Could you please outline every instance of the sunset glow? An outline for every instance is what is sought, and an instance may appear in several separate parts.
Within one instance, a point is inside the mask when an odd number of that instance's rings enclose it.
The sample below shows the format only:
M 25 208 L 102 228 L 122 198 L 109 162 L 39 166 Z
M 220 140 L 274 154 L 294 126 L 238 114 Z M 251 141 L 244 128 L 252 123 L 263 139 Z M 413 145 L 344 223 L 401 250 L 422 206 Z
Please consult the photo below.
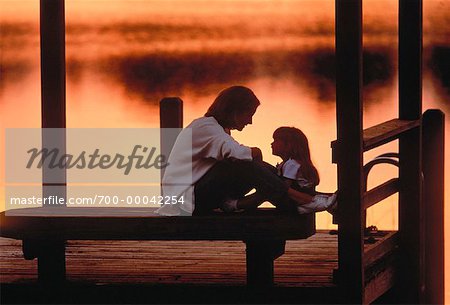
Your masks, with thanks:
M 237 140 L 250 146 L 260 147 L 266 160 L 273 165 L 280 159 L 271 155 L 270 145 L 273 131 L 280 126 L 297 126 L 309 137 L 313 159 L 322 177 L 318 191 L 333 192 L 337 186 L 337 170 L 331 159 L 330 143 L 336 138 L 334 65 L 334 0 L 153 0 L 149 1 L 127 0 L 66 0 L 67 115 L 67 128 L 95 127 L 104 128 L 159 127 L 158 101 L 167 96 L 180 96 L 184 101 L 184 125 L 203 114 L 221 88 L 237 83 L 246 85 L 253 89 L 262 103 L 251 124 L 241 133 L 232 133 Z M 0 0 L 0 65 L 1 69 L 0 94 L 0 210 L 4 210 L 5 176 L 5 128 L 40 128 L 39 5 L 39 0 Z M 364 4 L 366 61 L 368 69 L 364 92 L 364 128 L 397 117 L 397 0 L 365 0 Z M 450 87 L 435 63 L 439 49 L 450 50 L 450 1 L 424 0 L 424 54 L 423 109 L 439 108 L 447 113 L 445 127 L 449 132 Z M 398 196 L 394 195 L 368 211 L 368 225 L 375 225 L 381 229 L 396 229 L 398 225 L 397 206 Z M 397 169 L 386 166 L 373 171 L 368 184 L 372 187 L 397 175 Z M 445 204 L 450 204 L 450 136 L 446 133 Z M 446 223 L 446 300 L 450 298 L 450 226 Z M 328 213 L 318 213 L 316 226 L 321 229 L 337 228 Z M 365 154 L 365 162 L 386 151 L 397 151 L 397 142 Z M 450 219 L 450 211 L 445 209 L 445 220 Z

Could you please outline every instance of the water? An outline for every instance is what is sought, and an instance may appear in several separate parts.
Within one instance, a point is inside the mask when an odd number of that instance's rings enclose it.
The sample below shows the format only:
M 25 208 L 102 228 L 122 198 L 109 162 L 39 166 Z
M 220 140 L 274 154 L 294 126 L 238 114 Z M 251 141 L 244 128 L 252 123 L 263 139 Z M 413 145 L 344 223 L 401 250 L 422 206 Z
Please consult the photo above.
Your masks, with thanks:
M 185 101 L 184 116 L 185 124 L 204 113 L 215 96 L 222 88 L 235 84 L 243 84 L 253 89 L 262 103 L 255 116 L 253 124 L 234 136 L 244 144 L 261 147 L 266 160 L 272 164 L 281 161 L 270 154 L 271 135 L 277 127 L 285 125 L 300 127 L 309 138 L 313 159 L 321 175 L 320 191 L 334 191 L 336 187 L 336 166 L 331 163 L 330 142 L 336 138 L 334 70 L 334 0 L 279 1 L 249 0 L 181 1 L 99 1 L 66 1 L 67 117 L 67 127 L 159 127 L 158 101 L 165 96 L 179 96 Z M 0 0 L 1 67 L 0 94 L 1 127 L 40 127 L 39 1 Z M 397 116 L 397 0 L 365 0 L 364 5 L 364 126 L 368 127 Z M 448 1 L 424 0 L 424 109 L 439 108 L 448 113 L 450 102 L 450 44 L 449 38 L 450 5 Z M 368 224 L 387 229 L 397 228 L 396 204 L 397 196 L 393 197 L 368 210 Z M 369 187 L 396 175 L 396 169 L 380 165 L 370 176 Z M 383 152 L 397 151 L 397 143 L 392 143 L 365 154 L 366 161 Z M 4 193 L 4 133 L 1 134 L 0 189 Z M 333 228 L 329 214 L 319 213 L 317 219 L 318 228 Z M 447 134 L 446 161 L 450 160 L 450 139 Z M 449 166 L 447 161 L 445 180 L 449 179 Z M 446 184 L 446 199 L 449 195 L 450 187 Z M 0 206 L 4 210 L 3 194 Z

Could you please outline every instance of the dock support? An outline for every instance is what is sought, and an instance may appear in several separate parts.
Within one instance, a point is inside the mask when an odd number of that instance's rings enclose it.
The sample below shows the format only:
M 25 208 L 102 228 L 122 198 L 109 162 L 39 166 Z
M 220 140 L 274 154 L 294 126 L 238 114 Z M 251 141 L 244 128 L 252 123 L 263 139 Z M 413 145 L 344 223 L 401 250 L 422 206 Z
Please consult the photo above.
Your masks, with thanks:
M 401 258 L 401 275 L 400 284 L 401 288 L 402 302 L 411 304 L 423 302 L 424 284 L 424 266 L 423 262 L 424 256 L 424 222 L 422 218 L 423 213 L 422 190 L 421 127 L 419 126 L 401 136 L 399 140 L 399 177 L 400 181 L 399 202 L 399 223 Z M 399 119 L 406 120 L 420 120 L 422 113 L 422 0 L 399 0 L 399 7 Z
M 247 285 L 251 287 L 271 287 L 274 283 L 274 260 L 284 254 L 285 246 L 285 241 L 245 241 L 246 245 L 247 276 Z
M 38 282 L 45 284 L 50 284 L 55 285 L 64 283 L 66 278 L 65 251 L 65 241 L 46 241 L 39 244 L 43 248 L 40 252 L 38 256 Z
M 363 237 L 364 224 L 363 219 L 364 210 L 361 203 L 363 195 L 363 185 L 362 112 L 362 0 L 336 0 L 336 56 L 337 68 L 336 95 L 338 146 L 337 151 L 339 199 L 340 205 L 338 209 L 339 229 L 338 253 L 339 255 L 338 276 L 343 299 L 347 303 L 358 304 L 364 301 Z
M 438 110 L 427 110 L 423 116 L 423 158 L 425 221 L 425 304 L 444 304 L 444 198 L 444 138 L 445 124 L 443 111 Z
M 42 137 L 43 147 L 59 147 L 61 154 L 65 154 L 66 101 L 65 66 L 65 10 L 64 0 L 40 0 L 40 36 L 41 58 L 41 85 Z M 65 241 L 56 241 L 41 240 L 37 241 L 26 241 L 26 247 L 30 247 L 31 257 L 33 253 L 38 253 L 38 265 L 39 281 L 45 283 L 63 283 L 65 279 Z M 66 197 L 66 169 L 52 170 L 43 165 L 43 196 L 57 195 Z M 62 129 L 54 133 L 47 133 L 46 128 L 55 128 Z

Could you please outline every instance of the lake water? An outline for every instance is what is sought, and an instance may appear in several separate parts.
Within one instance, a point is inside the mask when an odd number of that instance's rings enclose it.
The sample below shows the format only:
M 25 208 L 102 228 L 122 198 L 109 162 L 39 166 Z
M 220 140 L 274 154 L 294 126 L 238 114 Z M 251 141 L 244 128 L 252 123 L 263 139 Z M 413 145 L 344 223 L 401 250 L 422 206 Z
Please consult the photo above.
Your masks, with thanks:
M 81 0 L 66 2 L 67 116 L 67 127 L 159 127 L 158 101 L 165 96 L 178 96 L 184 100 L 184 124 L 202 115 L 220 90 L 235 83 L 251 87 L 262 102 L 251 125 L 233 136 L 246 145 L 260 147 L 267 161 L 273 164 L 281 160 L 271 155 L 270 145 L 273 131 L 280 126 L 297 126 L 309 137 L 313 159 L 321 175 L 320 191 L 331 192 L 337 188 L 336 166 L 331 163 L 330 142 L 336 138 L 334 67 L 334 0 L 276 0 L 132 1 Z M 1 129 L 13 127 L 40 127 L 39 8 L 39 0 L 0 0 L 1 67 L 0 90 Z M 397 117 L 397 0 L 364 0 L 364 128 Z M 450 1 L 424 0 L 424 52 L 423 109 L 439 108 L 448 113 L 450 105 Z M 387 229 L 397 228 L 397 196 L 393 196 L 379 205 L 368 209 L 368 224 Z M 396 175 L 396 169 L 381 165 L 370 176 L 369 187 Z M 0 137 L 0 208 L 4 210 L 4 131 Z M 366 162 L 380 153 L 397 150 L 397 143 L 392 143 L 365 154 Z M 319 213 L 317 217 L 318 228 L 334 228 L 328 213 Z M 446 143 L 446 181 L 449 181 L 450 139 L 447 132 Z M 446 184 L 446 204 L 450 193 L 450 187 Z M 448 116 L 445 123 L 447 131 L 450 122 Z

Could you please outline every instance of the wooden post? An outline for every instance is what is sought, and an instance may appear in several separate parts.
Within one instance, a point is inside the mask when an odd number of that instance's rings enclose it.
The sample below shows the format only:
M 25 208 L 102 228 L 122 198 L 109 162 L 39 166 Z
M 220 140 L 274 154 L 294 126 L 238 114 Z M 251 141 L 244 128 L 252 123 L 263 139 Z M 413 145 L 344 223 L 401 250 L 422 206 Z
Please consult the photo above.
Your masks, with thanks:
M 165 156 L 168 158 L 175 142 L 179 132 L 175 132 L 174 130 L 169 131 L 163 129 L 170 128 L 176 128 L 180 129 L 183 128 L 183 102 L 180 98 L 176 97 L 169 97 L 167 98 L 163 98 L 160 102 L 160 129 L 161 127 L 160 135 L 161 151 L 161 155 Z M 163 168 L 161 171 L 161 181 L 164 174 L 165 169 Z
M 285 246 L 285 241 L 246 240 L 246 247 L 247 280 L 247 285 L 251 287 L 271 287 L 274 283 L 274 260 L 284 254 Z
M 362 200 L 363 193 L 362 112 L 362 0 L 336 0 L 336 48 L 337 68 L 336 91 L 338 145 L 337 149 L 339 204 L 338 212 L 339 226 L 339 239 L 338 244 L 339 266 L 338 277 L 339 285 L 343 294 L 343 300 L 347 303 L 362 303 L 364 299 L 364 290 L 363 247 L 363 229 L 364 231 Z
M 65 104 L 65 23 L 64 0 L 40 0 L 40 36 L 41 58 L 41 103 L 43 136 L 42 140 L 43 148 L 56 145 L 60 150 L 61 155 L 65 153 L 65 129 L 66 125 Z M 38 265 L 39 281 L 47 283 L 61 283 L 65 278 L 65 245 L 64 241 L 44 241 L 37 243 L 30 243 L 39 248 Z M 66 169 L 53 170 L 43 166 L 43 196 L 46 197 L 51 195 L 66 196 Z M 45 130 L 47 128 L 58 128 L 62 130 L 52 134 L 48 134 Z M 50 171 L 52 171 L 52 177 L 57 179 L 57 183 L 49 183 Z
M 444 134 L 445 128 L 444 113 L 439 110 L 427 110 L 423 116 L 423 157 L 425 224 L 425 304 L 444 304 L 444 198 Z
M 64 4 L 64 0 L 40 0 L 40 33 L 41 55 L 41 84 L 42 106 L 42 128 L 66 128 L 65 103 L 65 29 Z
M 399 202 L 399 222 L 401 257 L 401 273 L 400 286 L 404 297 L 401 301 L 405 303 L 419 303 L 423 300 L 424 284 L 424 266 L 422 262 L 424 254 L 423 235 L 424 229 L 422 201 L 421 134 L 421 128 L 418 127 L 402 135 L 399 140 L 399 177 L 400 181 Z M 399 118 L 405 120 L 421 120 L 422 107 L 422 0 L 399 0 Z
M 51 285 L 64 284 L 66 276 L 65 253 L 65 241 L 55 241 L 43 241 L 39 243 L 41 250 L 39 250 L 38 263 L 38 282 L 45 284 L 53 284 Z

